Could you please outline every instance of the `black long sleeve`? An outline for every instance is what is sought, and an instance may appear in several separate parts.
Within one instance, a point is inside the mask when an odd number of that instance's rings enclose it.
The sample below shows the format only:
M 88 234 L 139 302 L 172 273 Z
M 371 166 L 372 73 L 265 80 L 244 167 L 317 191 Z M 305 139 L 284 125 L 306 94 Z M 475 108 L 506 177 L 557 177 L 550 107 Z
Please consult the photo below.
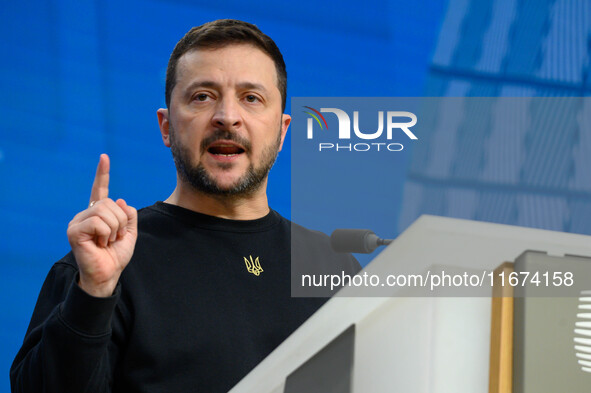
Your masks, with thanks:
M 114 296 L 107 298 L 93 298 L 77 286 L 77 265 L 71 253 L 52 267 L 43 286 L 21 349 L 16 356 L 10 372 L 12 391 L 20 393 L 47 392 L 72 393 L 169 393 L 194 392 L 226 393 L 270 353 L 325 302 L 324 298 L 291 298 L 291 268 L 292 224 L 274 211 L 261 219 L 247 221 L 226 220 L 197 213 L 175 206 L 158 203 L 139 211 L 138 238 L 132 259 L 122 274 Z M 360 268 L 352 256 L 332 253 L 327 236 L 294 225 L 293 229 L 305 240 L 298 243 L 297 257 L 325 272 L 355 274 Z
M 110 361 L 116 356 L 108 352 L 116 350 L 111 343 L 111 323 L 117 301 L 120 296 L 120 287 L 117 287 L 114 295 L 108 298 L 95 298 L 85 293 L 77 284 L 77 271 L 74 265 L 73 258 L 71 253 L 61 261 L 55 264 L 50 271 L 41 290 L 24 342 L 14 361 L 10 375 L 13 392 L 109 392 L 113 366 Z

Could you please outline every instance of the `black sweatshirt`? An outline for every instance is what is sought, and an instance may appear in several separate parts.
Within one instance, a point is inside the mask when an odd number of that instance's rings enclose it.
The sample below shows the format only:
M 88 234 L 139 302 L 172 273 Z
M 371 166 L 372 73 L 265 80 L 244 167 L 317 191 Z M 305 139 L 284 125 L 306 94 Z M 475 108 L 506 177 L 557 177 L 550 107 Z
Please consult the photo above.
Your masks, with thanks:
M 273 211 L 263 218 L 247 221 L 228 220 L 201 214 L 160 202 L 139 211 L 139 234 L 133 258 L 122 274 L 114 295 L 108 298 L 93 298 L 77 286 L 77 263 L 71 252 L 52 267 L 43 285 L 22 346 L 10 370 L 12 392 L 90 392 L 167 392 L 226 392 L 236 384 L 326 301 L 322 298 L 291 298 L 290 293 L 290 231 L 297 237 L 295 255 L 318 272 L 355 274 L 360 268 L 353 256 L 332 253 L 327 236 L 295 225 Z

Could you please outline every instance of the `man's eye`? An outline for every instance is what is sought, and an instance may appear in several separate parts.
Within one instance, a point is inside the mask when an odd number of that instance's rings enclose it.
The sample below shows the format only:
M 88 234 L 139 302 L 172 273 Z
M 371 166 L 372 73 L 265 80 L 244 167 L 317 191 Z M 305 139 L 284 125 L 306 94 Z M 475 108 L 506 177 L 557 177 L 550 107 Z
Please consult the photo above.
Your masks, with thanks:
M 198 101 L 206 101 L 208 99 L 208 95 L 203 93 L 201 94 L 199 94 L 195 96 L 195 99 Z
M 249 102 L 254 102 L 258 101 L 258 98 L 254 95 L 247 95 L 246 97 L 246 101 Z

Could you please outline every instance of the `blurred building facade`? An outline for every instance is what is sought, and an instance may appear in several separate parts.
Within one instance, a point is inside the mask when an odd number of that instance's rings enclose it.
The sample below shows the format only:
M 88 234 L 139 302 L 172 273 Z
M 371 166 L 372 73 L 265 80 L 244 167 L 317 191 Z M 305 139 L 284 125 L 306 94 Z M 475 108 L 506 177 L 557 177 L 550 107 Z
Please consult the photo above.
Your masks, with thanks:
M 587 0 L 450 0 L 433 57 L 424 97 L 457 97 L 439 101 L 436 108 L 430 107 L 423 119 L 421 140 L 414 148 L 405 187 L 398 229 L 403 230 L 423 213 L 578 233 L 591 234 L 591 116 L 591 3 Z

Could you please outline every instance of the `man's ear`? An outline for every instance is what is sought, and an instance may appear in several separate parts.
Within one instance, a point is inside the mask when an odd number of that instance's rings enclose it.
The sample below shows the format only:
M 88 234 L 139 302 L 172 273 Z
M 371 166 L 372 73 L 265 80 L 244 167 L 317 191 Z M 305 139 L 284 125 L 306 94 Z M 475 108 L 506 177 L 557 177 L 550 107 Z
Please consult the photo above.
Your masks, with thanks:
M 163 142 L 166 147 L 171 147 L 170 138 L 170 129 L 169 114 L 169 110 L 165 108 L 161 108 L 157 110 L 157 114 L 159 126 Z
M 281 142 L 279 147 L 279 151 L 281 151 L 286 135 L 289 125 L 291 121 L 291 116 L 286 114 L 282 114 L 281 129 Z

